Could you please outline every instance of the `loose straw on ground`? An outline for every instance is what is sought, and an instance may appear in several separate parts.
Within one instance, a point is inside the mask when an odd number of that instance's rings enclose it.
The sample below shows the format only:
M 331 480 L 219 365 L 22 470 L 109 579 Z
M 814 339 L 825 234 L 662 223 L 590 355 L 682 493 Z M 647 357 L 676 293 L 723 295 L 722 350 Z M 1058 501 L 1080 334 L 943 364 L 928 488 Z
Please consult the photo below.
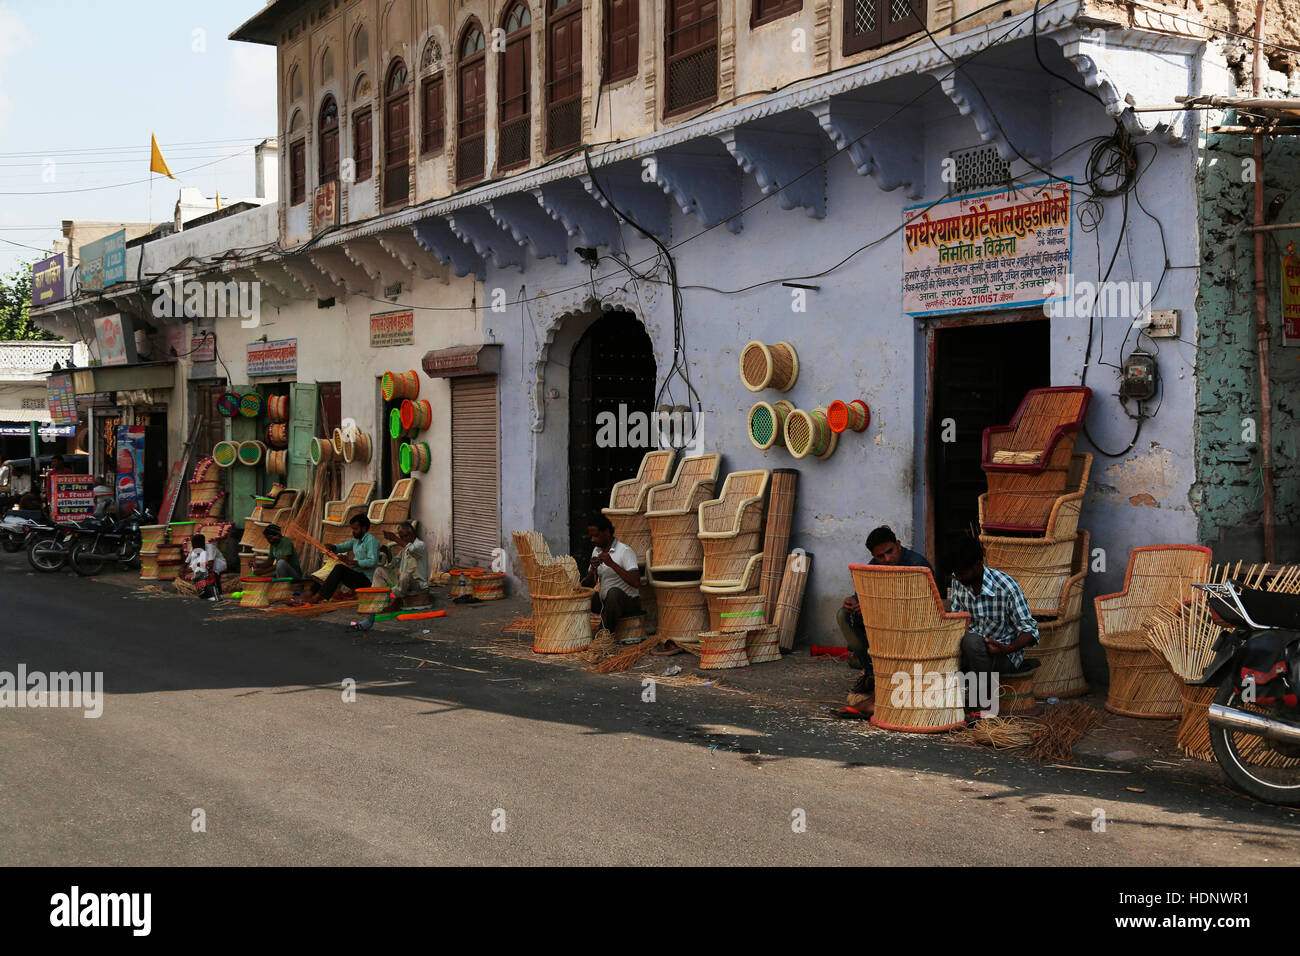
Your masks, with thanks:
M 648 655 L 662 640 L 657 637 L 650 637 L 645 641 L 610 657 L 603 661 L 594 665 L 591 669 L 592 673 L 605 674 L 627 670 L 637 664 Z
M 1048 708 L 1042 716 L 1035 721 L 1028 755 L 1040 761 L 1064 761 L 1072 758 L 1074 745 L 1085 736 L 1100 720 L 1099 713 L 1087 705 L 1075 701 Z

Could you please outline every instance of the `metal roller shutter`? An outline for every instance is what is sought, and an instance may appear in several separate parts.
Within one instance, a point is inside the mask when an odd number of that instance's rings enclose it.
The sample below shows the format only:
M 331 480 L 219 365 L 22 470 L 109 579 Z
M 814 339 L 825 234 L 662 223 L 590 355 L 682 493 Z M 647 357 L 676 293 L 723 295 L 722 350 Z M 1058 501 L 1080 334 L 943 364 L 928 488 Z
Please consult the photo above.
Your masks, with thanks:
M 489 566 L 495 549 L 501 546 L 499 507 L 499 415 L 496 375 L 452 379 L 452 512 L 454 561 L 458 564 Z

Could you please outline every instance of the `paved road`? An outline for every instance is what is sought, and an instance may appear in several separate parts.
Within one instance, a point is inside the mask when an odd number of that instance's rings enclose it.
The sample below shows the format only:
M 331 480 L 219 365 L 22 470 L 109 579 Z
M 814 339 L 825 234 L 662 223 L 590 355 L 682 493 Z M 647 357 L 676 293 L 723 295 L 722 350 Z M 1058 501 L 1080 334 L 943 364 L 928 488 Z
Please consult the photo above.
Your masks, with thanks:
M 107 693 L 101 718 L 85 719 L 79 711 L 0 709 L 0 863 L 77 864 L 802 864 L 1293 864 L 1300 860 L 1295 815 L 1174 777 L 1144 775 L 1142 794 L 1128 791 L 1134 777 L 1043 768 L 1020 760 L 891 735 L 861 735 L 849 724 L 817 721 L 705 689 L 658 688 L 656 703 L 642 702 L 639 682 L 502 657 L 468 639 L 381 645 L 353 634 L 338 620 L 235 619 L 203 602 L 152 597 L 106 582 L 28 573 L 20 558 L 0 557 L 0 671 L 103 671 Z M 356 702 L 344 702 L 340 686 L 349 677 L 357 682 Z M 205 811 L 206 833 L 191 831 L 195 808 Z M 1106 813 L 1105 833 L 1092 829 L 1096 809 Z M 436 662 L 416 670 L 400 653 Z M 493 832 L 495 811 L 504 811 L 505 832 Z M 802 812 L 804 833 L 791 824 Z

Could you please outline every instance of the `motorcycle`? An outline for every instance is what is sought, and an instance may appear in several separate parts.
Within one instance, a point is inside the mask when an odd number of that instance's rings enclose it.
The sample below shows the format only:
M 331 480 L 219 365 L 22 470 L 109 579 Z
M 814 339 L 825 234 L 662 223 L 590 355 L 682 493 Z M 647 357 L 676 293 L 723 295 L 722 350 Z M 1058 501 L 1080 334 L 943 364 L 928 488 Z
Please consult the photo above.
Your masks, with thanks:
M 67 564 L 73 540 L 79 526 L 75 524 L 51 524 L 32 531 L 27 538 L 26 550 L 28 563 L 35 570 L 46 572 L 54 572 L 60 570 Z
M 147 512 L 140 510 L 123 520 L 118 520 L 109 515 L 84 522 L 74 533 L 68 561 L 80 576 L 92 576 L 101 572 L 106 564 L 112 561 L 118 562 L 123 569 L 128 568 L 138 559 L 141 548 L 140 526 L 152 518 Z
M 43 530 L 51 533 L 55 528 L 42 512 L 12 510 L 5 513 L 0 520 L 0 547 L 6 553 L 12 554 L 25 549 L 29 537 L 34 531 Z
M 1287 806 L 1300 806 L 1300 596 L 1269 592 L 1225 582 L 1193 585 L 1206 593 L 1210 612 L 1223 629 L 1211 647 L 1215 656 L 1199 680 L 1190 683 L 1197 686 L 1220 686 L 1208 710 L 1209 733 L 1215 758 L 1229 781 L 1238 789 L 1262 801 Z

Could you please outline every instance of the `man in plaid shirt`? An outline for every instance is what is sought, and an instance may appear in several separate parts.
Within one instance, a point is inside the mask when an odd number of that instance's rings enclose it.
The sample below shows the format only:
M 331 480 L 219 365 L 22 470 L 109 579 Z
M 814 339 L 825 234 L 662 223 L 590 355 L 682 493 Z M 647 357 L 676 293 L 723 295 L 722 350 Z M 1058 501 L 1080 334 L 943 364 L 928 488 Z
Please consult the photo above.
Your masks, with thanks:
M 984 565 L 982 548 L 978 541 L 964 536 L 952 553 L 950 564 L 954 571 L 949 597 L 951 612 L 970 612 L 971 618 L 968 631 L 961 643 L 963 667 L 969 673 L 1011 673 L 1020 669 L 1024 660 L 1024 649 L 1038 644 L 1038 626 L 1031 613 L 1022 589 L 1008 574 Z

